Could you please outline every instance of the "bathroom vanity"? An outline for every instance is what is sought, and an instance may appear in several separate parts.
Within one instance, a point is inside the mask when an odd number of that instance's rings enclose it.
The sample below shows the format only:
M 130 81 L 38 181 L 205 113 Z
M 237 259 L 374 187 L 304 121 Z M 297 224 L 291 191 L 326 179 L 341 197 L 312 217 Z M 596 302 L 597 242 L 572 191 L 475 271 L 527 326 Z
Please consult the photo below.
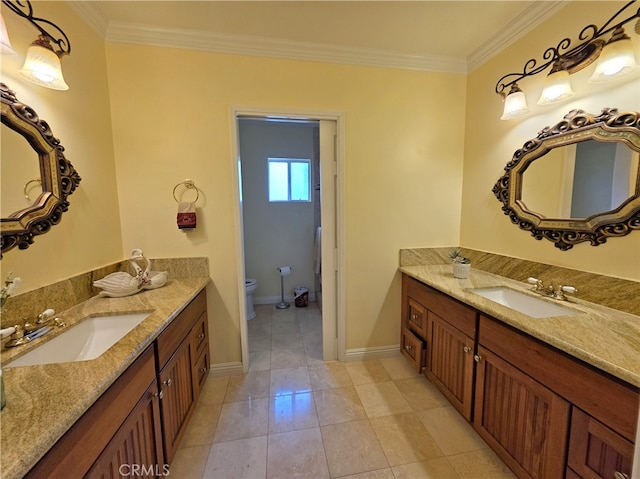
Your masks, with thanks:
M 135 475 L 135 468 L 145 466 L 151 475 L 164 476 L 175 454 L 209 370 L 209 343 L 205 285 L 210 281 L 208 277 L 173 279 L 165 287 L 124 298 L 108 298 L 94 297 L 61 315 L 71 326 L 76 321 L 95 314 L 145 311 L 151 313 L 143 322 L 96 360 L 17 367 L 5 366 L 4 375 L 8 405 L 2 410 L 2 477 L 7 479 L 25 477 L 103 477 Z M 20 351 L 10 351 L 9 355 L 17 355 Z M 129 469 L 119 472 L 121 466 Z
M 401 351 L 416 370 L 424 374 L 447 398 L 519 478 L 630 478 L 640 399 L 640 317 L 578 300 L 561 303 L 572 312 L 566 315 L 534 318 L 473 293 L 474 289 L 500 285 L 525 293 L 528 285 L 482 271 L 473 270 L 468 280 L 453 279 L 450 265 L 402 266 L 402 306 Z

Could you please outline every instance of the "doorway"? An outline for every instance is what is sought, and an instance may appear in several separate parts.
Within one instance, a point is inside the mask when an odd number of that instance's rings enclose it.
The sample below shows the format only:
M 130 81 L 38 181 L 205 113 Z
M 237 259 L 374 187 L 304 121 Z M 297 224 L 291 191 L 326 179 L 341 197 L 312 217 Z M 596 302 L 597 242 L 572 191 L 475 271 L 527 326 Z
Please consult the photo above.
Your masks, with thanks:
M 304 113 L 279 112 L 247 109 L 232 109 L 232 123 L 234 170 L 236 190 L 236 245 L 239 252 L 238 264 L 241 347 L 243 371 L 249 371 L 249 341 L 245 287 L 245 274 L 249 275 L 249 269 L 264 277 L 271 285 L 258 294 L 255 308 L 275 297 L 280 304 L 280 294 L 286 295 L 288 300 L 295 284 L 284 283 L 285 277 L 280 278 L 285 287 L 276 297 L 273 292 L 277 266 L 290 266 L 282 255 L 279 260 L 272 254 L 273 268 L 257 267 L 255 251 L 245 253 L 245 228 L 243 213 L 243 168 L 240 144 L 241 125 L 258 125 L 262 123 L 296 125 L 303 131 L 306 127 L 316 128 L 316 149 L 319 153 L 318 170 L 311 175 L 311 195 L 317 194 L 319 202 L 314 221 L 314 212 L 306 219 L 299 220 L 307 223 L 305 235 L 307 244 L 308 258 L 300 260 L 300 265 L 307 261 L 316 277 L 309 282 L 309 296 L 316 301 L 322 312 L 322 358 L 326 360 L 345 360 L 344 327 L 343 274 L 342 181 L 342 147 L 340 131 L 343 127 L 342 115 L 312 112 Z M 268 158 L 264 157 L 262 166 L 263 196 L 268 194 Z M 291 160 L 290 155 L 275 155 L 272 159 L 278 168 L 283 167 L 284 160 Z M 294 220 L 294 204 L 281 204 L 274 210 L 290 211 Z M 248 237 L 255 237 L 255 228 L 250 226 L 246 233 Z M 304 168 L 302 157 L 294 166 Z M 278 224 L 272 224 L 270 229 L 278 231 Z M 314 245 L 311 252 L 308 244 Z M 294 228 L 289 231 L 298 231 Z

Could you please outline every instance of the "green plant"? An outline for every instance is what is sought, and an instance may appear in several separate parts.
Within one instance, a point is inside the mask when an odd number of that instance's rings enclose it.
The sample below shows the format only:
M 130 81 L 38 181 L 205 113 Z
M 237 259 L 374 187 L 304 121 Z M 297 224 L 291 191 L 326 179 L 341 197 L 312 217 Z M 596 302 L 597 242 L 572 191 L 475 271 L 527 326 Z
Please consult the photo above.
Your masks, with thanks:
M 455 248 L 454 250 L 450 251 L 449 256 L 452 259 L 453 263 L 466 264 L 470 264 L 470 259 L 466 257 L 461 255 L 460 248 Z

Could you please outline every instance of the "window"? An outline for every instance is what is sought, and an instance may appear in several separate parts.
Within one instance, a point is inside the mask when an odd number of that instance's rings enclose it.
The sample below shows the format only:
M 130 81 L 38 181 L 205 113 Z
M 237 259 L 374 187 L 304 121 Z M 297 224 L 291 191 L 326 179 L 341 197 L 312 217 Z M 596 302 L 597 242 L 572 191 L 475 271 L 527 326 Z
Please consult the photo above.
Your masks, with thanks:
M 307 202 L 311 201 L 310 185 L 310 160 L 302 159 L 268 158 L 268 193 L 270 202 Z

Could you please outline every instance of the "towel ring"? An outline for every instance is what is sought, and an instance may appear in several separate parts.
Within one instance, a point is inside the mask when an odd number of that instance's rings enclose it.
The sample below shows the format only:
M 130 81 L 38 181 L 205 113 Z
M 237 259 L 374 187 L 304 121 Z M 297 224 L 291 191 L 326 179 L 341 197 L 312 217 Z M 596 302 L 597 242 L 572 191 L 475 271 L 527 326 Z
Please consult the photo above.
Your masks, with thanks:
M 24 197 L 25 195 L 26 200 L 31 201 L 32 201 L 30 197 L 29 196 L 28 192 L 30 189 L 30 185 L 34 184 L 35 183 L 41 185 L 42 183 L 41 179 L 37 178 L 35 179 L 29 180 L 25 185 L 23 189 Z
M 187 189 L 195 189 L 196 193 L 196 199 L 195 197 L 194 204 L 199 198 L 199 190 L 195 184 L 193 180 L 188 179 L 178 184 L 174 187 L 173 192 L 173 196 L 176 202 L 180 202 L 176 196 L 176 191 L 180 186 L 184 186 Z

